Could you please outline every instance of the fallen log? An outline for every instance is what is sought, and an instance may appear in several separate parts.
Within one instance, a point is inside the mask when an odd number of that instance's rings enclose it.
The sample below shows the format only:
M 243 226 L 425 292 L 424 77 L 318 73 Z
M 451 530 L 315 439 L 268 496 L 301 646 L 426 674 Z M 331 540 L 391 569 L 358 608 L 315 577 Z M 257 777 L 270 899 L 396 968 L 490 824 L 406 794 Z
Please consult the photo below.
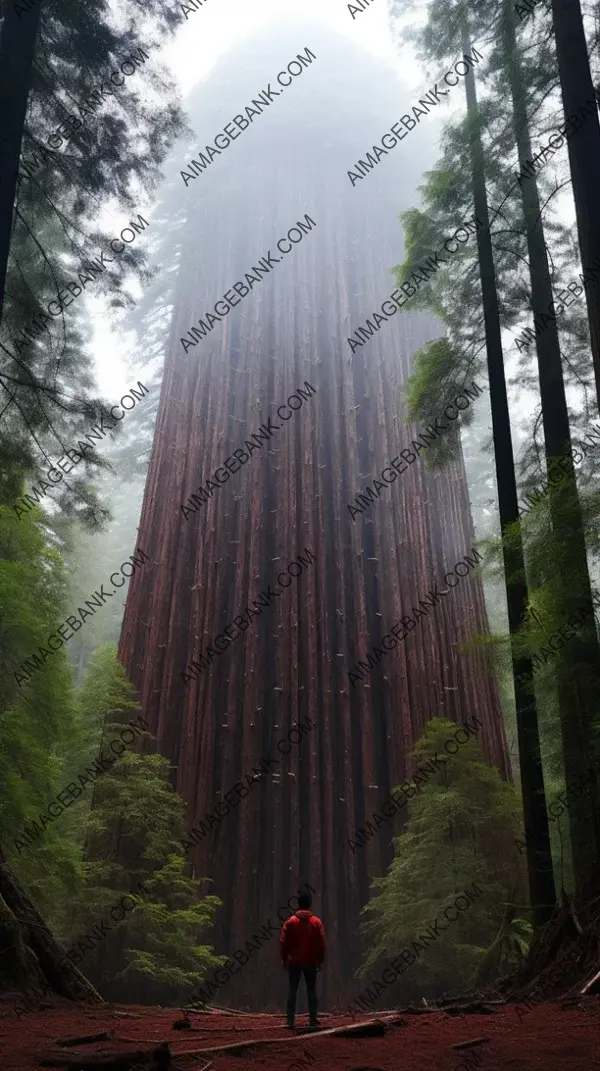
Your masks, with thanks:
M 217 1008 L 213 1006 L 204 1008 L 196 1008 L 186 1005 L 182 1005 L 181 1008 L 185 1015 L 195 1014 L 200 1015 L 224 1015 L 228 1016 L 249 1015 L 252 1013 L 239 1012 L 233 1011 L 229 1009 Z
M 393 1030 L 406 1027 L 409 1025 L 407 1019 L 400 1017 L 395 1017 L 384 1020 L 386 1026 L 388 1030 Z
M 494 1014 L 496 1009 L 480 1002 L 477 1002 L 472 1004 L 458 1005 L 442 1008 L 444 1014 L 449 1015 L 482 1014 Z
M 44 1067 L 68 1067 L 77 1068 L 77 1071 L 130 1071 L 134 1068 L 143 1069 L 149 1071 L 168 1071 L 173 1066 L 167 1041 L 152 1049 L 123 1051 L 114 1053 L 92 1054 L 83 1055 L 79 1054 L 48 1053 L 41 1057 L 38 1062 Z
M 84 1044 L 89 1044 L 104 1040 L 111 1040 L 113 1036 L 111 1032 L 103 1031 L 105 1032 L 82 1036 L 73 1036 L 56 1039 L 55 1044 L 66 1047 Z

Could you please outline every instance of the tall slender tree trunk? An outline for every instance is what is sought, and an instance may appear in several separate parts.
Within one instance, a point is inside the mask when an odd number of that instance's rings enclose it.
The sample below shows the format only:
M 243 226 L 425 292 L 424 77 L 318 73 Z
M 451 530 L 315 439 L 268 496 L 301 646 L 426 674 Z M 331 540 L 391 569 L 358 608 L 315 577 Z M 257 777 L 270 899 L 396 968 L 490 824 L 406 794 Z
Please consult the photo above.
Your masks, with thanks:
M 3 6 L 3 20 L 0 35 L 0 322 L 2 317 L 8 260 L 12 230 L 13 212 L 21 146 L 31 80 L 37 34 L 44 0 L 40 0 L 30 10 L 24 11 L 19 4 L 6 1 Z
M 568 149 L 577 222 L 579 246 L 584 273 L 591 267 L 600 250 L 600 127 L 579 0 L 554 0 L 552 4 L 556 47 L 565 119 L 571 116 L 579 117 L 580 127 L 568 141 Z M 600 408 L 600 276 L 591 278 L 585 289 L 598 403 Z
M 538 929 L 547 922 L 556 904 L 556 897 L 540 748 L 536 702 L 526 692 L 520 681 L 532 677 L 532 661 L 519 653 L 514 639 L 523 622 L 528 598 L 522 541 L 520 534 L 517 542 L 504 540 L 508 525 L 519 524 L 517 489 L 503 356 L 495 270 L 491 239 L 480 120 L 474 73 L 470 67 L 465 80 L 475 214 L 483 225 L 477 230 L 478 253 L 482 292 L 495 462 L 503 552 L 515 694 L 521 781 L 529 884 L 534 926 Z M 471 41 L 465 24 L 463 30 L 463 53 L 471 55 Z
M 569 641 L 572 660 L 577 666 L 576 674 L 562 661 L 557 662 L 558 694 L 567 790 L 576 798 L 581 776 L 594 752 L 594 721 L 600 688 L 600 655 L 595 627 L 586 625 Z M 556 543 L 572 565 L 566 571 L 557 563 L 555 581 L 562 618 L 566 622 L 570 614 L 582 610 L 594 618 L 583 525 L 574 471 L 571 464 L 567 475 L 559 486 L 549 488 L 550 514 Z M 550 322 L 535 336 L 547 466 L 549 475 L 557 458 L 571 458 L 571 440 L 557 326 Z M 597 784 L 585 790 L 578 804 L 568 809 L 576 893 L 584 899 L 600 893 L 600 818 Z M 536 179 L 533 175 L 522 180 L 521 191 L 528 246 L 532 311 L 535 317 L 553 310 L 553 297 Z M 513 106 L 513 124 L 521 172 L 532 155 L 524 80 L 518 55 L 512 2 L 504 0 L 501 31 Z

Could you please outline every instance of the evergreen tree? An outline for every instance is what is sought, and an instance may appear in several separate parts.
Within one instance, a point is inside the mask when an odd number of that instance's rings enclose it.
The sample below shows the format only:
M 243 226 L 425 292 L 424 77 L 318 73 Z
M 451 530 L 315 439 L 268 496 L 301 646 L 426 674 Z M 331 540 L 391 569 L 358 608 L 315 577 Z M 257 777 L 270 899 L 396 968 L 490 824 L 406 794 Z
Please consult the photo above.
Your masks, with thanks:
M 486 100 L 487 125 L 494 164 L 493 175 L 501 224 L 497 225 L 495 243 L 498 281 L 502 295 L 501 308 L 507 325 L 518 319 L 529 289 L 517 270 L 523 262 L 528 268 L 528 281 L 536 325 L 542 321 L 547 326 L 536 335 L 537 375 L 540 387 L 547 473 L 553 476 L 556 464 L 570 453 L 570 432 L 556 323 L 546 315 L 553 302 L 537 176 L 523 170 L 531 153 L 530 114 L 534 114 L 556 80 L 556 69 L 551 50 L 543 39 L 536 47 L 537 68 L 531 77 L 531 55 L 528 59 L 530 87 L 526 92 L 514 31 L 514 15 L 511 4 L 504 3 L 500 11 L 479 3 L 477 13 L 485 28 L 483 48 L 487 51 L 487 65 L 481 69 L 486 85 L 494 90 L 494 98 Z M 557 665 L 557 684 L 568 781 L 574 784 L 591 742 L 599 691 L 597 638 L 594 629 L 581 630 L 572 642 L 571 656 L 579 665 L 578 677 L 567 680 Z M 580 605 L 591 611 L 591 593 L 581 508 L 572 471 L 560 487 L 551 489 L 553 523 L 558 543 L 570 552 L 570 571 L 566 577 L 554 561 L 554 582 L 561 595 L 563 620 Z M 586 792 L 591 823 L 587 826 L 569 815 L 576 827 L 571 831 L 576 861 L 577 890 L 584 898 L 592 894 L 598 868 L 589 864 L 589 852 L 596 858 L 598 812 L 595 785 Z M 421 36 L 429 55 L 446 56 L 445 42 L 454 25 L 444 0 L 428 6 L 429 21 Z M 520 169 L 518 181 L 506 182 L 506 165 L 516 148 Z M 463 314 L 462 297 L 467 287 L 461 287 L 462 294 L 455 297 L 456 316 Z M 466 201 L 457 184 L 454 194 L 456 207 Z M 465 170 L 459 159 L 455 157 L 458 175 Z M 454 20 L 461 5 L 450 7 Z M 473 345 L 473 358 L 477 362 L 477 349 Z M 501 174 L 505 176 L 497 188 L 496 184 Z M 517 240 L 521 230 L 524 244 Z
M 536 927 L 545 925 L 555 905 L 556 897 L 553 879 L 535 699 L 528 695 L 519 682 L 532 671 L 525 652 L 520 652 L 513 640 L 523 623 L 527 600 L 523 547 L 518 535 L 518 501 L 501 333 L 500 314 L 488 205 L 482 133 L 482 115 L 478 106 L 473 67 L 469 68 L 465 78 L 467 118 L 458 134 L 467 144 L 477 228 L 477 248 L 481 295 L 474 293 L 473 273 L 466 284 L 478 310 L 482 299 L 500 526 L 503 533 L 516 524 L 515 538 L 504 546 L 504 571 L 517 717 L 521 779 L 525 826 L 537 852 L 528 847 L 530 893 Z M 479 360 L 472 343 L 481 333 L 476 327 L 469 340 L 463 321 L 463 303 L 443 301 L 437 286 L 423 290 L 420 303 L 448 319 L 453 338 L 432 342 L 416 356 L 416 370 L 408 384 L 408 412 L 412 419 L 433 419 L 461 390 Z M 465 55 L 472 55 L 468 9 L 459 4 L 452 9 L 452 17 L 444 21 L 435 11 L 430 18 L 437 31 L 436 58 L 451 57 L 461 42 Z M 403 214 L 406 231 L 407 258 L 396 270 L 399 284 L 425 260 L 423 242 L 434 241 L 430 219 L 415 211 Z M 457 196 L 453 185 L 463 177 L 446 170 L 429 174 L 426 186 L 422 189 L 426 202 L 441 216 L 456 219 Z M 432 457 L 438 467 L 459 450 L 457 428 L 445 438 Z M 463 266 L 454 260 L 448 272 L 454 283 Z M 463 422 L 472 420 L 471 410 Z M 452 306 L 455 314 L 447 317 Z
M 81 295 L 55 319 L 48 315 L 48 305 L 69 285 L 84 289 L 91 284 L 111 295 L 112 310 L 134 305 L 126 284 L 129 278 L 145 279 L 143 238 L 117 255 L 108 245 L 114 235 L 96 224 L 99 213 L 106 208 L 132 214 L 139 224 L 160 174 L 159 168 L 174 138 L 184 130 L 183 116 L 175 100 L 173 83 L 159 62 L 159 46 L 180 20 L 177 9 L 161 0 L 134 4 L 135 9 L 117 28 L 109 5 L 103 0 L 77 8 L 60 0 L 50 0 L 22 15 L 12 3 L 0 31 L 0 55 L 8 59 L 0 67 L 0 93 L 9 104 L 0 120 L 0 140 L 11 147 L 3 156 L 2 217 L 12 241 L 2 325 L 5 336 L 0 384 L 4 398 L 0 410 L 8 427 L 0 442 L 0 455 L 36 481 L 102 417 L 109 428 L 114 425 L 107 406 L 93 394 L 89 363 L 84 352 L 90 328 L 83 323 Z M 102 464 L 100 455 L 89 446 L 75 476 L 54 486 L 60 506 L 97 526 L 104 514 L 86 480 Z M 99 279 L 88 263 L 101 253 L 107 256 Z M 17 182 L 16 201 L 12 195 L 22 146 L 23 159 Z M 13 87 L 10 74 L 14 62 L 21 77 Z M 23 98 L 28 106 L 24 124 L 18 117 Z M 32 64 L 30 52 L 34 40 L 36 61 Z M 0 251 L 0 262 L 8 257 L 8 248 Z M 144 92 L 149 79 L 154 93 Z M 63 150 L 47 149 L 49 141 Z M 118 69 L 126 65 L 127 79 Z
M 203 983 L 207 971 L 225 962 L 202 938 L 212 926 L 220 899 L 202 893 L 207 880 L 184 876 L 184 853 L 180 843 L 188 824 L 182 799 L 169 784 L 169 761 L 158 754 L 139 754 L 131 748 L 125 749 L 110 770 L 95 786 L 93 806 L 88 818 L 86 850 L 81 890 L 72 901 L 72 914 L 64 941 L 85 957 L 85 971 L 109 1000 L 131 999 L 132 992 L 148 1003 L 181 1002 L 196 985 Z M 104 751 L 111 756 L 110 740 L 117 740 L 124 724 L 136 725 L 130 714 L 140 709 L 112 644 L 103 646 L 90 660 L 78 696 L 88 721 L 97 728 L 104 723 Z M 113 929 L 101 944 L 85 946 L 84 936 L 104 916 Z M 136 905 L 117 926 L 110 910 L 131 892 Z M 127 871 L 119 860 L 118 841 L 127 843 L 129 856 L 133 861 Z M 148 747 L 156 747 L 156 740 L 147 732 L 143 734 Z
M 32 500 L 39 502 L 50 489 L 48 471 L 100 421 L 112 428 L 108 405 L 93 392 L 90 360 L 83 350 L 91 332 L 78 307 L 68 309 L 65 296 L 77 298 L 99 271 L 115 310 L 133 302 L 124 283 L 132 276 L 144 279 L 144 254 L 137 247 L 117 256 L 107 252 L 112 235 L 95 222 L 103 208 L 135 213 L 140 232 L 148 225 L 141 215 L 159 177 L 159 168 L 173 139 L 184 130 L 182 114 L 174 99 L 174 85 L 155 55 L 180 18 L 177 9 L 161 0 L 134 0 L 133 8 L 118 27 L 106 0 L 76 7 L 61 0 L 49 0 L 29 7 L 6 1 L 0 28 L 0 218 L 0 306 L 4 336 L 0 374 L 0 505 L 16 505 L 24 494 L 23 477 L 34 480 Z M 15 672 L 65 616 L 58 609 L 60 591 L 49 590 L 56 575 L 57 535 L 45 528 L 51 567 L 41 579 L 36 572 L 41 549 L 35 547 L 33 580 L 12 557 L 12 550 L 45 520 L 41 511 L 14 511 L 25 528 L 16 536 L 1 567 L 10 580 L 21 569 L 23 586 L 40 596 L 31 619 L 23 614 L 11 643 L 0 712 L 13 726 L 15 713 L 25 701 L 15 693 Z M 13 915 L 11 940 L 20 979 L 29 970 L 66 995 L 93 993 L 83 978 L 67 977 L 59 962 L 59 948 L 2 857 L 0 895 Z M 84 523 L 97 528 L 107 515 L 88 479 L 107 464 L 94 446 L 87 445 L 76 474 L 53 485 L 64 515 L 78 515 Z M 64 716 L 71 711 L 69 670 L 63 649 L 48 656 L 27 685 L 31 706 L 39 699 L 37 716 L 54 715 L 60 673 Z M 52 735 L 48 765 L 35 752 L 35 738 L 25 728 L 23 753 L 28 763 L 38 762 L 44 774 L 36 783 L 36 793 L 57 788 L 61 734 Z M 19 818 L 28 818 L 40 802 L 26 789 L 6 793 L 15 812 L 15 837 Z M 40 870 L 23 880 L 41 884 L 53 852 L 53 831 L 47 828 L 39 854 Z M 138 69 L 146 66 L 155 95 L 143 92 Z M 69 846 L 58 851 L 58 864 L 75 865 Z M 92 272 L 83 258 L 101 254 L 107 260 Z M 130 83 L 118 70 L 126 59 L 135 76 Z M 61 315 L 54 321 L 48 314 L 53 300 Z M 68 142 L 66 153 L 46 148 Z M 53 877 L 45 886 L 49 900 L 55 886 Z M 44 963 L 37 969 L 31 957 L 40 954 Z M 28 957 L 27 965 L 17 948 L 20 940 Z M 20 853 L 7 846 L 8 857 Z
M 520 805 L 516 791 L 482 760 L 477 743 L 471 738 L 430 786 L 407 803 L 408 820 L 401 835 L 394 839 L 394 858 L 385 876 L 372 881 L 372 897 L 363 910 L 369 949 L 359 973 L 362 977 L 373 974 L 375 965 L 396 956 L 420 937 L 454 897 L 473 888 L 475 897 L 468 910 L 458 916 L 446 941 L 443 933 L 417 957 L 405 982 L 400 979 L 397 999 L 406 999 L 415 988 L 432 998 L 467 990 L 499 968 L 509 969 L 524 951 L 523 937 L 528 936 L 525 872 L 515 859 L 514 836 L 520 829 Z M 448 722 L 432 719 L 411 753 L 416 767 L 435 756 L 455 726 Z M 505 940 L 489 954 L 502 925 L 517 942 L 520 951 L 507 950 Z M 506 924 L 507 907 L 512 909 L 512 926 Z M 482 891 L 479 899 L 475 887 Z
M 48 818 L 48 805 L 66 785 L 64 759 L 83 741 L 71 693 L 71 674 L 64 648 L 52 652 L 38 667 L 29 681 L 19 673 L 23 660 L 44 645 L 64 613 L 65 573 L 58 547 L 41 523 L 41 513 L 36 511 L 19 523 L 11 509 L 0 505 L 0 664 L 2 668 L 0 694 L 0 825 L 3 833 L 0 849 L 0 924 L 3 953 L 0 980 L 2 988 L 25 990 L 39 984 L 76 1000 L 96 995 L 84 978 L 61 967 L 62 950 L 38 912 L 49 915 L 66 900 L 66 891 L 78 882 L 78 844 L 65 835 L 65 826 Z M 35 820 L 42 834 L 26 835 Z
M 590 770 L 600 769 L 597 757 L 600 753 L 600 717 L 596 714 L 590 738 L 590 749 L 579 770 L 576 780 L 570 782 L 566 774 L 555 679 L 559 673 L 576 689 L 580 666 L 571 658 L 572 632 L 594 627 L 594 621 L 579 613 L 570 621 L 564 619 L 562 603 L 555 581 L 556 568 L 565 577 L 569 577 L 572 567 L 570 549 L 557 539 L 547 498 L 542 497 L 522 516 L 521 525 L 527 542 L 530 612 L 518 638 L 521 648 L 529 653 L 533 672 L 521 682 L 529 694 L 535 694 L 539 707 L 545 711 L 547 728 L 545 736 L 544 765 L 548 773 L 548 798 L 552 797 L 551 816 L 552 852 L 560 885 L 570 892 L 578 889 L 573 855 L 572 826 L 586 823 L 588 813 L 585 789 Z M 581 508 L 590 555 L 597 563 L 600 547 L 600 494 L 593 484 L 580 491 Z M 569 804 L 565 809 L 556 803 L 558 794 L 567 787 Z M 557 806 L 564 812 L 564 821 L 560 829 L 556 819 Z M 599 600 L 596 590 L 592 598 L 597 608 Z M 509 541 L 515 535 L 509 530 L 505 538 Z M 540 846 L 534 841 L 530 846 L 537 851 Z
M 557 326 L 546 314 L 553 309 L 552 287 L 536 176 L 525 177 L 520 186 L 528 249 L 532 309 L 534 318 L 544 316 L 545 329 L 535 336 L 548 476 L 562 459 L 569 459 L 563 483 L 550 489 L 549 498 L 554 533 L 558 546 L 569 547 L 570 567 L 568 577 L 556 574 L 555 583 L 559 592 L 563 621 L 580 608 L 593 615 L 592 598 L 582 517 L 576 482 L 571 463 L 571 437 Z M 600 693 L 600 652 L 595 628 L 585 627 L 571 643 L 571 657 L 580 665 L 577 679 L 565 673 L 561 664 L 556 665 L 567 782 L 574 785 L 587 755 L 592 748 L 593 725 Z M 501 57 L 512 100 L 514 137 L 517 145 L 520 171 L 526 175 L 532 154 L 526 95 L 521 59 L 515 35 L 515 15 L 512 4 L 503 0 L 500 18 Z M 577 892 L 584 899 L 597 894 L 600 887 L 600 802 L 597 785 L 590 785 L 587 792 L 588 822 L 583 822 L 571 814 L 571 836 Z

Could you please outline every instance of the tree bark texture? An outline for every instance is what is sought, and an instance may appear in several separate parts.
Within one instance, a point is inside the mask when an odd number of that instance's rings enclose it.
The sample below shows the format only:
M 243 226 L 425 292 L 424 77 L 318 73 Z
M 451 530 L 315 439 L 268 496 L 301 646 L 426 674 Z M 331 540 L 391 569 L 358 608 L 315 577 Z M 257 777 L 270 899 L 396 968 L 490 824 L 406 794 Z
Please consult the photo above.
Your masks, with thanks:
M 267 754 L 280 761 L 191 853 L 194 873 L 214 879 L 210 889 L 225 901 L 217 920 L 216 948 L 234 951 L 270 920 L 279 928 L 288 899 L 305 880 L 318 890 L 312 908 L 325 922 L 330 953 L 319 983 L 324 1007 L 347 999 L 360 955 L 359 916 L 372 876 L 383 873 L 391 858 L 392 824 L 353 855 L 347 843 L 393 787 L 411 777 L 406 754 L 432 717 L 482 719 L 482 754 L 509 776 L 498 694 L 481 655 L 459 653 L 458 644 L 488 628 L 480 579 L 469 575 L 354 689 L 347 673 L 434 584 L 445 590 L 444 574 L 472 550 L 474 539 L 463 461 L 434 477 L 426 471 L 424 453 L 353 522 L 347 507 L 420 430 L 405 423 L 403 396 L 415 349 L 442 332 L 433 317 L 420 312 L 395 316 L 353 355 L 346 339 L 395 288 L 390 269 L 402 258 L 399 210 L 409 207 L 423 163 L 413 159 L 424 152 L 420 131 L 381 162 L 378 169 L 353 187 L 346 173 L 398 112 L 397 82 L 349 44 L 320 38 L 298 33 L 276 47 L 252 42 L 237 69 L 249 74 L 246 94 L 238 85 L 238 100 L 249 99 L 308 42 L 322 66 L 307 70 L 294 86 L 203 174 L 180 193 L 179 206 L 187 214 L 157 425 L 137 540 L 152 558 L 131 580 L 119 651 L 162 751 L 174 765 L 173 783 L 189 805 L 190 829 Z M 184 685 L 181 671 L 307 547 L 317 558 L 199 678 Z M 283 1000 L 276 938 L 228 983 L 217 1002 L 260 1007 Z M 179 338 L 269 250 L 282 260 L 196 348 L 184 354 Z M 270 416 L 281 429 L 186 522 L 179 507 Z M 307 212 L 317 224 L 287 256 L 277 253 L 275 243 Z M 317 391 L 286 423 L 275 412 L 307 380 Z M 276 749 L 294 723 L 309 716 L 316 727 L 285 756 Z M 223 123 L 210 127 L 199 105 L 194 117 L 201 146 L 234 112 L 223 107 Z M 208 85 L 214 102 L 221 86 L 216 74 Z M 369 85 L 368 106 L 356 85 Z
M 576 115 L 581 125 L 567 143 L 574 201 L 576 210 L 578 239 L 584 273 L 591 270 L 600 251 L 600 201 L 598 194 L 600 183 L 600 128 L 581 9 L 579 0 L 553 0 L 552 8 L 557 57 L 565 119 Z M 598 406 L 600 406 L 600 280 L 592 271 L 585 289 Z
M 2 316 L 7 269 L 13 221 L 13 211 L 22 139 L 33 67 L 36 39 L 44 0 L 40 0 L 30 11 L 22 9 L 18 3 L 6 2 L 3 6 L 3 18 L 0 33 L 0 321 Z
M 529 695 L 521 681 L 532 676 L 532 660 L 520 653 L 514 638 L 522 626 L 527 606 L 528 595 L 522 537 L 510 547 L 505 540 L 503 544 L 504 579 L 522 577 L 520 582 L 506 582 L 506 591 L 515 695 L 522 795 L 530 897 L 533 910 L 533 922 L 536 929 L 548 923 L 556 903 L 556 898 L 541 754 L 536 700 Z M 498 504 L 501 532 L 504 537 L 509 526 L 519 522 L 517 489 L 503 354 L 498 296 L 488 208 L 484 157 L 474 72 L 471 67 L 466 76 L 465 83 L 468 116 L 471 121 L 471 162 L 475 215 L 483 224 L 477 234 L 489 380 Z M 466 26 L 463 35 L 463 53 L 471 55 L 471 41 Z
M 589 624 L 571 641 L 572 661 L 580 663 L 580 671 L 576 676 L 564 662 L 557 665 L 559 708 L 567 790 L 577 784 L 586 761 L 595 754 L 595 721 L 600 685 L 600 652 L 595 626 Z M 566 475 L 564 488 L 551 489 L 549 496 L 550 513 L 555 536 L 569 552 L 570 564 L 568 575 L 558 577 L 561 612 L 564 621 L 575 610 L 585 609 L 594 622 L 592 596 L 583 523 L 574 471 L 570 468 Z M 535 339 L 538 368 L 547 469 L 550 473 L 551 459 L 571 456 L 571 437 L 558 331 L 555 323 L 548 323 Z M 583 900 L 598 896 L 600 889 L 600 796 L 597 786 L 591 784 L 586 787 L 582 806 L 569 810 L 569 821 L 576 892 Z M 532 311 L 535 318 L 553 307 L 552 289 L 542 215 L 536 178 L 524 178 L 520 187 L 528 248 Z M 513 105 L 513 124 L 521 171 L 532 156 L 524 77 L 515 35 L 515 16 L 510 0 L 504 0 L 502 29 L 508 77 Z

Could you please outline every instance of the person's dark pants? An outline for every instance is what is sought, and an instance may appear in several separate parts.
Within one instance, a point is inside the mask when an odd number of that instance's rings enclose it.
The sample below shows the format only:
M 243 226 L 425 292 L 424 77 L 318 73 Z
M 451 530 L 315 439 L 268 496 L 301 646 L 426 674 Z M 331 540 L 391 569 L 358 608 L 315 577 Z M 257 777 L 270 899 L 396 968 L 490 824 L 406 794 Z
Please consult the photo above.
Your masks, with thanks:
M 289 983 L 287 1010 L 288 1024 L 293 1025 L 295 1014 L 297 991 L 302 973 L 305 978 L 309 1011 L 309 1018 L 311 1023 L 316 1022 L 317 1018 L 317 1005 L 316 984 L 317 970 L 316 966 L 304 967 L 288 965 Z

